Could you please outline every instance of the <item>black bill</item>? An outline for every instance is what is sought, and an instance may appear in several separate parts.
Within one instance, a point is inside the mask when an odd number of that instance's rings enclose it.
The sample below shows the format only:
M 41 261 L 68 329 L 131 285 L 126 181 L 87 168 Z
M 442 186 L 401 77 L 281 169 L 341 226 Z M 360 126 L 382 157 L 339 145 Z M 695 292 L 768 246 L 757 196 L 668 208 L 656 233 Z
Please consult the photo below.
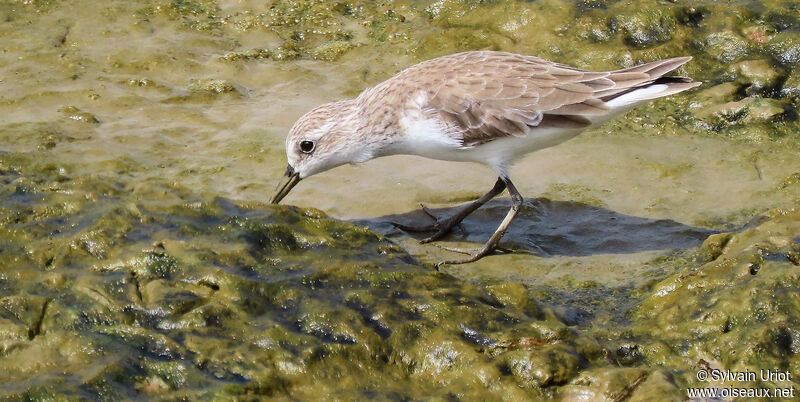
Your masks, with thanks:
M 284 176 L 286 178 L 278 186 L 278 190 L 269 203 L 278 204 L 291 190 L 301 179 L 298 172 L 295 172 L 291 165 L 289 165 Z

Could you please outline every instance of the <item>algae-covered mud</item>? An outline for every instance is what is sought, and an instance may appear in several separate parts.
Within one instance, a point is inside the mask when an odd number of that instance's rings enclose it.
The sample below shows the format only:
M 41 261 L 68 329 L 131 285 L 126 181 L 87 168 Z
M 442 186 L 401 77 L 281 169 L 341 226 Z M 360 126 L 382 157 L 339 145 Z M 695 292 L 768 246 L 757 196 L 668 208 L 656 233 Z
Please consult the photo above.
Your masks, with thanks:
M 800 385 L 800 122 L 800 6 L 792 1 L 398 1 L 11 1 L 0 2 L 0 398 L 11 400 L 136 399 L 266 399 L 619 400 L 686 399 L 688 388 L 731 390 L 797 390 Z M 320 103 L 351 97 L 413 63 L 441 55 L 470 49 L 496 49 L 536 55 L 583 68 L 613 69 L 666 57 L 695 56 L 679 73 L 705 82 L 700 88 L 645 105 L 565 144 L 536 153 L 517 164 L 512 174 L 527 202 L 502 244 L 512 252 L 436 272 L 431 264 L 453 254 L 395 229 L 388 221 L 421 223 L 429 219 L 417 206 L 422 201 L 440 215 L 486 191 L 495 179 L 487 168 L 406 157 L 382 158 L 358 167 L 344 167 L 304 180 L 280 207 L 265 204 L 285 166 L 283 139 L 296 118 Z M 485 240 L 505 213 L 509 200 L 500 198 L 474 214 L 443 243 L 467 248 Z M 729 374 L 725 379 L 703 379 L 699 372 Z M 761 377 L 761 370 L 789 375 Z

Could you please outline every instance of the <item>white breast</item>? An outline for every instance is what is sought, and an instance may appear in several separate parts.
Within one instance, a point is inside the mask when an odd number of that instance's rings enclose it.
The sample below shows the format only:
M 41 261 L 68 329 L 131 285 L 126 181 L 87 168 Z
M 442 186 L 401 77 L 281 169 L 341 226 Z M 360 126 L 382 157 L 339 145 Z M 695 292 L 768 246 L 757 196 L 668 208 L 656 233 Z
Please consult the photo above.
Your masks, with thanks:
M 453 136 L 449 136 L 445 133 L 443 124 L 439 119 L 423 113 L 422 106 L 427 100 L 424 93 L 420 93 L 405 105 L 407 111 L 399 120 L 401 135 L 389 146 L 383 151 L 387 154 L 404 154 L 417 155 L 435 159 L 454 160 L 446 156 L 461 149 L 461 143 Z
M 460 147 L 460 142 L 454 138 L 445 134 L 443 127 L 439 120 L 434 118 L 430 118 L 426 119 L 421 116 L 404 116 L 399 122 L 406 136 L 398 143 L 399 150 L 409 153 L 423 156 L 434 157 L 439 153 L 459 149 Z

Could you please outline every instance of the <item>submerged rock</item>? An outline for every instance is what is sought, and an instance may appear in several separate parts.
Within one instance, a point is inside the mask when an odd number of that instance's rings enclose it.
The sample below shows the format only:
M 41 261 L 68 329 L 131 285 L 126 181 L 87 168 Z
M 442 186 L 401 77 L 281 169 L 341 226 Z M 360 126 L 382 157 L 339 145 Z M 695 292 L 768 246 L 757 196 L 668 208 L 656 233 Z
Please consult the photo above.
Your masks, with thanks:
M 792 99 L 796 102 L 800 100 L 800 69 L 794 69 L 791 74 L 786 80 L 783 84 L 780 92 L 782 96 Z
M 751 61 L 746 61 L 735 64 L 730 67 L 729 71 L 736 75 L 736 81 L 741 84 L 746 86 L 745 90 L 746 94 L 750 95 L 763 94 L 772 91 L 776 88 L 783 77 L 783 75 L 778 71 L 766 60 L 753 60 Z
M 218 94 L 233 93 L 240 94 L 240 92 L 233 83 L 226 80 L 218 79 L 195 79 L 191 81 L 189 86 L 190 90 L 200 93 L 214 94 L 214 95 Z
M 267 59 L 272 57 L 272 52 L 266 49 L 255 48 L 245 51 L 237 52 L 233 52 L 229 53 L 222 57 L 222 59 L 229 61 L 249 60 L 258 59 Z
M 733 32 L 728 31 L 712 32 L 703 39 L 695 41 L 695 45 L 703 52 L 722 63 L 727 63 L 738 60 L 746 56 L 750 49 L 749 44 L 742 38 Z
M 717 130 L 721 130 L 734 125 L 769 122 L 779 118 L 784 112 L 781 101 L 773 99 L 753 98 L 749 97 L 738 101 L 723 103 L 701 109 L 695 114 L 698 118 L 708 123 Z
M 768 44 L 767 48 L 776 60 L 785 65 L 791 68 L 800 64 L 800 35 L 790 32 L 784 32 L 775 36 Z
M 100 123 L 100 121 L 94 114 L 82 111 L 78 108 L 74 106 L 66 106 L 58 110 L 66 117 L 66 118 L 80 122 L 96 124 Z
M 622 15 L 616 17 L 609 22 L 610 26 L 614 29 L 622 32 L 623 40 L 626 44 L 634 48 L 644 48 L 654 46 L 671 40 L 676 23 L 674 16 L 667 10 L 663 8 L 650 8 L 652 9 L 639 10 L 632 14 Z
M 316 59 L 331 61 L 335 60 L 352 48 L 354 45 L 347 41 L 335 41 L 331 42 L 325 43 L 311 50 L 312 57 Z

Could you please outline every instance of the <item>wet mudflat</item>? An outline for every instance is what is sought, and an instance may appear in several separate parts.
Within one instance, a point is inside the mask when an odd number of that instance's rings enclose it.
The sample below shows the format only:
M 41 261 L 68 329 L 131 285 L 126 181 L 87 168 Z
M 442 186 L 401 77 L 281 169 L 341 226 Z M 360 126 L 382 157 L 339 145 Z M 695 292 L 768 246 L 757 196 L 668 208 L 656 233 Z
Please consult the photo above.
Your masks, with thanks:
M 0 366 L 0 397 L 8 399 L 90 399 L 248 397 L 416 399 L 434 396 L 451 399 L 684 399 L 686 386 L 707 386 L 694 375 L 702 367 L 736 371 L 774 369 L 796 373 L 791 382 L 731 382 L 712 386 L 798 386 L 800 256 L 800 126 L 796 109 L 800 100 L 800 11 L 792 1 L 675 3 L 580 1 L 412 2 L 218 1 L 90 2 L 8 1 L 0 5 Z M 358 167 L 345 166 L 306 180 L 278 208 L 265 203 L 285 166 L 283 138 L 296 117 L 319 103 L 350 97 L 415 62 L 458 51 L 487 48 L 532 54 L 585 68 L 610 69 L 682 54 L 696 57 L 680 72 L 706 83 L 697 90 L 653 102 L 569 142 L 522 159 L 512 171 L 527 206 L 501 244 L 514 252 L 435 272 L 431 264 L 454 255 L 395 229 L 388 222 L 428 223 L 417 204 L 423 202 L 445 217 L 451 207 L 486 192 L 495 179 L 486 167 L 401 157 L 382 158 Z M 502 196 L 474 215 L 442 243 L 472 248 L 492 232 L 508 207 Z

